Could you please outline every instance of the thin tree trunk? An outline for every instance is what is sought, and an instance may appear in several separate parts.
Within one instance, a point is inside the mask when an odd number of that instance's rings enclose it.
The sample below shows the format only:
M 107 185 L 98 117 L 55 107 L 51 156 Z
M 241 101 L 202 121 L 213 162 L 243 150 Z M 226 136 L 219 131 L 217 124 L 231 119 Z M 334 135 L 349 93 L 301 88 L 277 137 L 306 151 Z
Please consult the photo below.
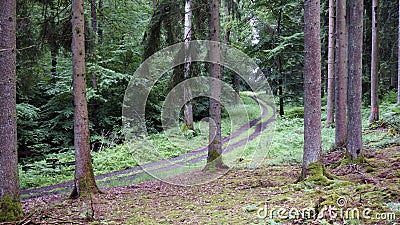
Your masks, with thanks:
M 103 41 L 103 30 L 101 20 L 99 22 L 96 17 L 97 26 L 98 42 L 101 45 Z M 100 11 L 102 10 L 103 4 L 102 0 L 99 0 L 98 3 L 98 10 Z
M 379 114 L 378 91 L 378 72 L 379 50 L 379 38 L 378 15 L 378 0 L 372 0 L 372 41 L 371 64 L 371 108 L 369 120 L 369 124 L 379 120 Z
M 185 53 L 184 77 L 185 80 L 190 78 L 191 60 L 191 56 L 189 50 L 190 49 L 189 42 L 191 41 L 192 37 L 192 17 L 191 0 L 185 0 L 185 14 L 184 31 Z M 184 108 L 185 123 L 186 127 L 185 128 L 190 130 L 194 130 L 193 121 L 193 109 L 191 100 L 192 98 L 192 94 L 191 90 L 189 86 L 185 85 L 184 88 L 184 99 L 188 99 L 189 101 L 185 103 Z
M 93 89 L 97 89 L 97 82 L 96 65 L 96 40 L 95 36 L 97 33 L 97 17 L 96 0 L 91 0 L 91 22 L 93 33 L 94 38 L 90 41 L 92 42 L 91 51 L 90 57 L 93 64 L 91 71 L 91 75 L 92 87 Z
M 52 63 L 51 70 L 51 85 L 55 86 L 57 75 L 57 62 L 58 48 L 56 46 L 52 46 L 51 49 L 51 65 Z
M 350 0 L 349 17 L 350 27 L 349 25 L 348 48 L 349 63 L 348 70 L 348 98 L 347 102 L 348 108 L 348 133 L 347 151 L 349 152 L 352 159 L 358 158 L 362 153 L 362 117 L 361 113 L 362 105 L 362 55 L 363 33 L 363 0 Z
M 17 145 L 17 131 L 16 108 L 16 0 L 3 0 L 0 9 L 0 182 L 0 222 L 9 221 L 15 221 L 23 216 L 22 208 L 20 200 L 20 193 L 18 172 Z
M 346 115 L 347 93 L 347 56 L 346 15 L 346 0 L 337 0 L 336 5 L 336 44 L 335 67 L 335 143 L 336 147 L 344 147 L 347 142 L 347 120 Z
M 221 68 L 219 64 L 221 62 L 220 51 L 220 43 L 219 45 L 220 37 L 220 0 L 212 0 L 210 3 L 211 18 L 210 19 L 210 31 L 211 41 L 214 41 L 213 45 L 210 50 L 210 58 L 211 62 L 210 69 L 210 77 L 215 79 L 210 82 L 210 92 L 211 92 L 209 112 L 210 116 L 209 135 L 209 141 L 207 163 L 206 169 L 216 168 L 221 169 L 226 168 L 222 160 L 222 149 L 221 126 L 221 90 L 222 86 L 221 81 Z
M 334 28 L 335 24 L 334 5 L 334 0 L 329 0 L 329 23 L 328 28 L 329 26 L 328 33 L 328 66 L 327 77 L 328 75 L 327 82 L 327 112 L 326 127 L 330 127 L 333 124 L 334 120 L 334 95 L 335 91 L 334 76 L 334 63 L 335 57 L 334 59 L 335 53 L 334 54 L 335 48 L 335 39 Z
M 321 65 L 320 20 L 320 0 L 305 0 L 304 7 L 304 21 L 305 25 L 304 32 L 305 41 L 304 45 L 305 49 L 304 68 L 304 117 L 304 146 L 303 155 L 302 176 L 303 178 L 307 177 L 307 168 L 310 163 L 319 162 L 322 154 L 321 141 Z
M 74 189 L 69 197 L 74 198 L 81 197 L 100 192 L 95 182 L 92 164 L 90 146 L 89 124 L 87 104 L 86 93 L 86 83 L 85 60 L 85 48 L 84 25 L 84 4 L 83 0 L 74 0 L 72 4 L 72 34 L 72 45 L 73 81 L 74 118 L 74 137 L 75 159 L 75 176 Z
M 276 64 L 277 64 L 277 68 L 279 76 L 278 81 L 278 85 L 279 105 L 279 112 L 280 116 L 284 116 L 284 103 L 283 90 L 284 80 L 282 76 L 282 69 L 281 58 L 282 57 L 278 56 Z M 282 14 L 282 7 L 279 11 L 279 16 L 277 26 L 277 36 L 279 37 L 281 33 Z M 282 1 L 280 1 L 280 5 L 283 5 Z M 274 42 L 274 47 L 276 47 L 275 44 Z

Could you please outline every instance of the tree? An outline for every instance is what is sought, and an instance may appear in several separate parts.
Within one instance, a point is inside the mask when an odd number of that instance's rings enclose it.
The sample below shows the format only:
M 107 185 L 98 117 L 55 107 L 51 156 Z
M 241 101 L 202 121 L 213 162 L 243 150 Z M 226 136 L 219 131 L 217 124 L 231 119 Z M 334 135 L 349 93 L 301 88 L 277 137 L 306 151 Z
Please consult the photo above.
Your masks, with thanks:
M 23 216 L 22 209 L 19 195 L 20 195 L 18 170 L 17 149 L 17 132 L 16 109 L 16 20 L 16 0 L 3 0 L 0 9 L 0 97 L 0 184 L 0 222 L 5 221 L 14 221 Z
M 372 0 L 372 40 L 371 63 L 371 108 L 370 112 L 369 123 L 372 123 L 378 120 L 379 120 L 379 114 L 378 91 L 378 72 L 379 50 L 379 38 L 378 15 L 378 0 Z
M 189 43 L 192 39 L 192 17 L 191 0 L 185 0 L 185 10 L 184 31 L 185 53 L 184 77 L 184 79 L 189 79 L 190 77 L 191 57 L 189 53 L 189 47 L 190 49 Z M 184 113 L 185 123 L 186 129 L 193 130 L 194 130 L 193 121 L 193 109 L 191 101 L 189 101 L 185 103 L 184 108 Z M 189 87 L 185 85 L 184 88 L 184 98 L 187 99 L 191 99 L 192 97 L 191 91 L 190 87 Z
M 231 17 L 234 19 L 236 14 L 236 18 L 240 18 L 240 15 L 237 9 L 237 4 L 233 1 L 226 0 L 225 2 L 226 6 L 225 11 L 225 20 L 226 24 L 225 33 L 225 42 L 228 46 L 229 45 L 231 37 L 231 25 L 232 22 Z M 236 94 L 235 97 L 235 103 L 239 103 L 240 97 L 239 98 L 240 86 L 240 78 L 239 76 L 235 74 L 231 74 L 231 80 L 233 88 L 234 89 Z
M 90 53 L 90 58 L 91 60 L 95 65 L 96 61 L 96 54 L 95 50 L 96 46 L 96 40 L 95 36 L 97 33 L 97 15 L 96 0 L 90 0 L 91 10 L 91 27 L 92 25 L 93 36 L 91 40 L 90 39 L 91 44 Z M 97 78 L 95 66 L 94 64 L 92 67 L 91 75 L 92 87 L 93 89 L 97 89 Z
M 210 121 L 209 126 L 209 141 L 207 163 L 206 169 L 216 168 L 218 169 L 222 169 L 226 167 L 223 162 L 221 157 L 222 153 L 221 121 L 221 101 L 220 103 L 221 95 L 221 68 L 219 64 L 221 60 L 220 55 L 220 0 L 212 0 L 210 3 L 210 39 L 215 42 L 212 45 L 209 53 L 211 62 L 210 69 L 210 77 L 216 79 L 210 81 L 210 94 L 211 94 L 209 110 Z
M 305 25 L 304 32 L 304 46 L 305 50 L 304 65 L 304 146 L 303 155 L 302 176 L 304 179 L 307 175 L 307 167 L 312 163 L 319 162 L 322 154 L 321 141 L 321 62 L 321 54 L 320 31 L 320 0 L 306 0 L 304 4 L 304 21 Z
M 362 105 L 362 55 L 363 33 L 363 0 L 350 0 L 349 9 L 349 19 L 348 50 L 348 90 L 347 88 L 348 97 L 347 101 L 348 109 L 347 115 L 348 117 L 347 140 L 347 150 L 352 159 L 357 159 L 362 153 L 362 117 L 361 113 Z
M 335 143 L 336 147 L 345 147 L 347 140 L 347 121 L 346 116 L 347 92 L 347 60 L 346 27 L 346 0 L 337 0 L 336 5 L 336 47 L 335 70 Z
M 329 19 L 328 32 L 328 70 L 327 75 L 328 73 L 327 86 L 327 112 L 326 127 L 330 127 L 333 124 L 334 120 L 334 95 L 335 91 L 334 80 L 334 58 L 335 54 L 334 53 L 335 49 L 334 45 L 335 41 L 334 27 L 335 23 L 334 6 L 334 0 L 329 0 L 329 10 L 328 14 Z
M 75 198 L 88 195 L 92 193 L 99 193 L 99 190 L 95 182 L 91 158 L 90 147 L 89 121 L 88 116 L 86 93 L 86 82 L 85 59 L 85 48 L 84 25 L 84 0 L 74 0 L 72 4 L 72 30 L 73 34 L 72 37 L 73 85 L 74 118 L 74 137 L 75 159 L 75 177 L 74 188 L 70 196 L 71 198 Z

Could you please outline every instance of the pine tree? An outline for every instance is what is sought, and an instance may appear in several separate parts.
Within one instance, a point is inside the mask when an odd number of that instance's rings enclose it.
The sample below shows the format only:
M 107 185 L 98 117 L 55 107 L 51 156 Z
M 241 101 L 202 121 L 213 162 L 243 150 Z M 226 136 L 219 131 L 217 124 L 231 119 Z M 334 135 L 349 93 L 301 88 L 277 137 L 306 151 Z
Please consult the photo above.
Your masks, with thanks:
M 16 17 L 16 0 L 3 0 L 0 9 L 0 182 L 0 222 L 5 221 L 15 221 L 22 217 L 22 208 L 20 200 L 20 195 L 18 171 L 17 148 L 17 129 L 16 106 Z
M 86 196 L 92 193 L 98 193 L 99 191 L 95 182 L 92 164 L 90 146 L 89 124 L 87 104 L 86 93 L 86 82 L 85 59 L 85 48 L 84 25 L 84 0 L 74 0 L 72 6 L 72 11 L 73 15 L 72 20 L 72 30 L 73 34 L 72 39 L 72 45 L 73 77 L 73 90 L 74 112 L 74 137 L 75 159 L 75 176 L 74 189 L 69 197 L 76 198 L 82 196 Z

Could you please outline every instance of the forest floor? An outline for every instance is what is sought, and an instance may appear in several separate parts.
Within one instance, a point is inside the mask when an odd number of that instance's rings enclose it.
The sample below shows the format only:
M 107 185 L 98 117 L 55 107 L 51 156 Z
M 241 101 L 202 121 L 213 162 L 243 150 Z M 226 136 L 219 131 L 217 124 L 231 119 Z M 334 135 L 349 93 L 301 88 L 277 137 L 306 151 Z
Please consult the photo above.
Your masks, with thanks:
M 185 187 L 172 185 L 158 180 L 144 181 L 133 185 L 103 189 L 103 194 L 93 195 L 87 198 L 74 200 L 68 199 L 66 194 L 56 194 L 22 200 L 26 217 L 19 224 L 213 224 L 396 224 L 400 224 L 400 146 L 393 146 L 376 149 L 366 148 L 364 152 L 366 162 L 362 164 L 346 164 L 344 152 L 338 150 L 326 154 L 323 159 L 328 171 L 337 177 L 323 185 L 319 185 L 314 182 L 295 183 L 301 170 L 300 165 L 263 166 L 253 170 L 243 169 L 231 169 L 222 177 L 205 184 Z M 186 174 L 181 177 L 170 179 L 194 179 L 194 175 Z

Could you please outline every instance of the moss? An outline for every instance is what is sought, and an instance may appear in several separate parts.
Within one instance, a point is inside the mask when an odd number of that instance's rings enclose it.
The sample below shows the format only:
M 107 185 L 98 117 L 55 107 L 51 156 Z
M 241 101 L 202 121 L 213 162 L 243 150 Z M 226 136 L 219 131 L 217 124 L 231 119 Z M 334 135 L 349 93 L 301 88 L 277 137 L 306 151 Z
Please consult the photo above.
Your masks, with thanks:
M 215 150 L 209 150 L 209 156 L 208 154 L 207 164 L 204 170 L 205 171 L 210 172 L 214 172 L 221 169 L 228 169 L 229 167 L 223 163 L 222 158 L 220 153 L 219 153 Z
M 374 188 L 374 185 L 372 184 L 364 184 L 362 185 L 361 185 L 357 187 L 356 187 L 354 191 L 356 192 L 363 191 L 373 188 Z
M 0 215 L 0 222 L 5 222 L 16 221 L 21 218 L 23 217 L 22 205 L 21 204 L 19 200 L 15 199 L 11 196 L 11 195 L 7 194 L 0 199 L 0 206 L 1 210 Z
M 365 169 L 366 172 L 369 173 L 374 172 L 375 169 L 371 166 L 367 166 Z
M 304 179 L 304 181 L 311 182 L 316 183 L 314 184 L 320 185 L 327 186 L 334 183 L 333 180 L 333 179 L 337 178 L 335 177 L 329 173 L 323 165 L 319 162 L 313 162 L 315 163 L 310 163 L 307 168 L 307 173 L 310 175 Z
M 346 151 L 345 156 L 341 161 L 340 159 L 340 167 L 341 167 L 352 164 L 358 164 L 368 163 L 363 154 L 360 154 L 358 158 L 353 159 L 351 155 L 348 151 Z
M 316 211 L 319 212 L 325 206 L 334 206 L 338 208 L 339 207 L 337 203 L 338 199 L 339 199 L 342 197 L 336 194 L 332 194 L 326 197 L 323 197 L 319 199 L 315 207 Z

